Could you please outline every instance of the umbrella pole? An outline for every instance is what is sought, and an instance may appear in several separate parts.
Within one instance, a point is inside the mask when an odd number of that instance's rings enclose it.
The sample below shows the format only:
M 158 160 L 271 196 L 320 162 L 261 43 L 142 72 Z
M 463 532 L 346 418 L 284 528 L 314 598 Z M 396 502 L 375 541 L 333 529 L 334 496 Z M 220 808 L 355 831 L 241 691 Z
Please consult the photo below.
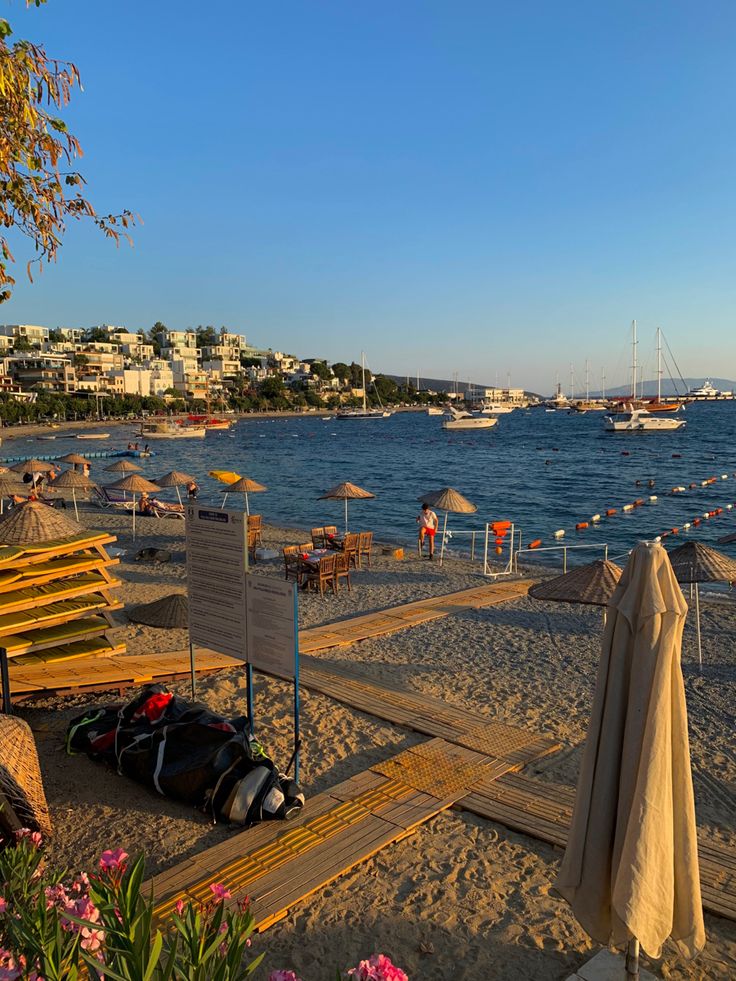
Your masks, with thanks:
M 696 617 L 697 639 L 698 649 L 699 669 L 702 674 L 702 655 L 701 632 L 699 597 L 699 584 L 695 583 L 695 599 Z
M 76 499 L 75 492 L 75 488 L 72 488 L 72 493 L 75 513 L 75 517 L 78 522 L 79 518 Z
M 607 610 L 604 606 L 602 614 L 602 620 L 604 629 L 607 623 Z
M 440 558 L 439 565 L 442 566 L 445 546 L 446 529 L 448 517 L 448 513 L 446 510 L 445 513 L 443 531 L 441 546 Z
M 345 501 L 345 529 L 346 535 L 348 532 L 348 500 L 346 496 Z
M 248 517 L 250 516 L 249 507 L 249 503 L 248 494 L 246 490 L 244 497 L 245 495 L 245 504 L 246 516 Z
M 132 496 L 133 502 L 132 513 L 133 517 L 132 519 L 133 527 L 133 540 L 135 540 L 136 510 L 135 497 L 135 493 L 134 491 Z
M 228 494 L 226 491 L 223 498 L 222 506 L 221 504 L 221 509 L 224 509 L 225 507 Z
M 627 944 L 625 964 L 627 981 L 638 981 L 640 976 L 639 969 L 639 942 L 635 937 Z
M 182 502 L 180 493 L 178 485 L 177 485 L 175 489 L 176 489 L 178 500 L 180 507 L 182 504 Z

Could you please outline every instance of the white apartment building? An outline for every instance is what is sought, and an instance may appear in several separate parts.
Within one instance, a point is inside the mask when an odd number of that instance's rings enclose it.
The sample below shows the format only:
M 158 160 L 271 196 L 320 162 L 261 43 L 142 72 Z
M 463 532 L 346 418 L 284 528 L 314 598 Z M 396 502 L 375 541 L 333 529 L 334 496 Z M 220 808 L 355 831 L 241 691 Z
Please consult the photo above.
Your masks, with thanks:
M 0 335 L 14 340 L 25 339 L 29 344 L 42 346 L 48 342 L 49 328 L 43 326 L 22 324 L 7 324 L 5 325 L 0 325 Z
M 151 385 L 152 371 L 146 368 L 135 366 L 116 371 L 111 372 L 111 375 L 121 387 L 121 394 L 128 395 L 136 395 L 142 397 L 147 397 L 155 393 L 151 391 Z
M 160 359 L 149 359 L 146 363 L 145 367 L 150 371 L 150 394 L 156 396 L 162 397 L 168 389 L 174 388 L 174 374 L 170 362 Z

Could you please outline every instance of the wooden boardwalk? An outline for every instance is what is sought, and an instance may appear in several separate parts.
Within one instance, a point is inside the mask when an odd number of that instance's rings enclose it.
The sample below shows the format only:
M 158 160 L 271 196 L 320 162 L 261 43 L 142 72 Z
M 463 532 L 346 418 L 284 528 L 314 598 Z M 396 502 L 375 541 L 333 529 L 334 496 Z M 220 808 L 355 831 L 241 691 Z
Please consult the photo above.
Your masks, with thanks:
M 494 821 L 514 830 L 563 848 L 566 846 L 576 792 L 572 788 L 529 778 L 520 774 L 509 773 L 496 780 L 489 779 L 484 775 L 469 793 L 457 802 L 457 807 Z M 736 920 L 736 853 L 710 838 L 700 829 L 699 834 L 699 855 L 702 901 L 704 909 L 732 920 Z
M 62 695 L 82 691 L 118 689 L 153 681 L 167 681 L 190 676 L 188 649 L 159 655 L 99 658 L 81 658 L 68 664 L 29 666 L 10 666 L 11 691 L 16 700 L 41 695 Z M 531 581 L 515 580 L 501 583 L 483 583 L 477 587 L 395 607 L 300 631 L 299 637 L 300 651 L 306 654 L 348 645 L 468 610 L 494 605 L 526 595 Z M 195 661 L 197 672 L 202 673 L 239 666 L 242 662 L 215 652 L 197 649 Z
M 482 779 L 487 782 L 537 757 L 537 737 L 514 729 L 515 739 L 509 743 L 510 758 L 502 758 L 452 745 L 440 739 L 429 740 L 371 768 L 308 801 L 305 811 L 292 822 L 262 823 L 192 857 L 153 878 L 145 888 L 152 886 L 156 903 L 156 919 L 164 921 L 180 899 L 200 901 L 210 897 L 209 883 L 220 882 L 232 893 L 234 902 L 249 895 L 259 931 L 285 917 L 293 906 L 392 843 L 396 842 L 467 794 Z

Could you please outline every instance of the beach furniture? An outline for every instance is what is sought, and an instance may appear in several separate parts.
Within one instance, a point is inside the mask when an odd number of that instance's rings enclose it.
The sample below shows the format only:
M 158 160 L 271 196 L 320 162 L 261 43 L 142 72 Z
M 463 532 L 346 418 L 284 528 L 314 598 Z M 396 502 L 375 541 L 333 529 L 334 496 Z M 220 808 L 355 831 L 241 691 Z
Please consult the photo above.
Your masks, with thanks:
M 319 590 L 321 596 L 324 597 L 325 589 L 331 587 L 334 594 L 337 590 L 337 585 L 335 575 L 335 570 L 337 555 L 333 554 L 320 556 L 316 563 L 309 563 L 306 567 L 306 575 L 304 581 L 307 589 L 312 587 L 316 590 Z
M 142 472 L 142 468 L 135 464 L 130 460 L 126 458 L 120 458 L 110 465 L 104 468 L 106 472 L 126 474 L 124 473 L 131 473 Z
M 359 532 L 358 559 L 358 567 L 362 567 L 362 563 L 364 556 L 367 560 L 367 563 L 370 568 L 371 564 L 371 557 L 373 541 L 373 532 Z
M 374 499 L 376 495 L 349 482 L 343 482 L 330 489 L 318 498 L 320 500 L 335 499 L 344 501 L 345 515 L 345 532 L 348 533 L 348 500 L 359 500 Z
M 300 546 L 287 546 L 282 549 L 282 553 L 284 561 L 285 581 L 292 580 L 301 586 L 303 567 L 302 569 L 301 558 L 302 550 Z
M 160 487 L 165 488 L 174 487 L 176 491 L 179 505 L 182 506 L 182 502 L 179 487 L 188 485 L 192 483 L 196 484 L 196 480 L 191 476 L 183 472 L 172 470 L 156 481 Z
M 224 497 L 221 507 L 224 509 L 228 494 L 233 493 L 242 493 L 244 496 L 246 515 L 250 515 L 249 508 L 249 493 L 258 493 L 267 491 L 267 487 L 248 477 L 240 477 L 234 482 L 227 481 L 228 485 L 227 490 L 223 491 Z
M 156 498 L 152 498 L 149 503 L 155 517 L 159 518 L 172 517 L 181 519 L 185 519 L 185 512 L 183 504 L 176 504 L 162 501 Z
M 9 715 L 0 716 L 0 828 L 8 837 L 24 828 L 38 831 L 47 836 L 51 834 L 51 821 L 45 796 L 34 738 L 27 722 Z
M 338 591 L 341 579 L 345 580 L 348 590 L 351 591 L 350 568 L 350 556 L 346 552 L 342 552 L 335 555 L 335 587 Z
M 130 473 L 109 487 L 113 490 L 121 490 L 132 493 L 133 497 L 132 516 L 132 527 L 133 537 L 135 540 L 136 528 L 136 516 L 135 497 L 136 493 L 145 494 L 155 493 L 161 489 L 158 485 L 147 480 L 136 473 Z
M 188 628 L 188 600 L 186 594 L 171 594 L 153 602 L 135 606 L 125 612 L 130 621 L 162 629 Z
M 327 541 L 325 529 L 324 527 L 311 529 L 312 544 L 314 549 L 323 548 L 327 546 Z
M 98 506 L 105 509 L 115 509 L 131 511 L 134 509 L 134 503 L 132 499 L 116 494 L 105 487 L 101 487 L 94 485 L 92 489 L 94 503 Z
M 60 474 L 54 482 L 53 487 L 48 489 L 56 490 L 57 488 L 66 489 L 71 489 L 75 515 L 78 521 L 78 512 L 76 494 L 76 490 L 88 491 L 96 486 L 92 480 L 81 472 L 69 469 Z
M 346 533 L 342 541 L 341 551 L 348 556 L 349 562 L 353 567 L 358 568 L 359 564 L 358 551 L 360 538 L 359 533 Z
M 263 531 L 262 519 L 262 515 L 247 515 L 247 527 L 249 532 L 253 531 L 255 534 L 256 545 L 260 547 L 263 545 L 263 539 L 262 535 Z

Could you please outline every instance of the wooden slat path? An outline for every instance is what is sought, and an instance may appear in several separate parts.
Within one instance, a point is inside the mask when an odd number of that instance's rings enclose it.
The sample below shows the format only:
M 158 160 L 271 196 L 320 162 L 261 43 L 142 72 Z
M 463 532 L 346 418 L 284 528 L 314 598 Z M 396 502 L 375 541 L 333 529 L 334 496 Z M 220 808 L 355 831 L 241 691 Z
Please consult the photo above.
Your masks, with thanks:
M 306 654 L 341 646 L 345 646 L 373 637 L 389 634 L 408 627 L 465 611 L 494 605 L 524 596 L 532 584 L 532 580 L 511 580 L 503 582 L 484 583 L 479 586 L 386 609 L 300 631 L 299 640 L 301 654 Z
M 246 895 L 250 896 L 259 931 L 285 917 L 291 907 L 388 845 L 399 840 L 462 797 L 482 778 L 486 782 L 518 766 L 519 736 L 508 745 L 513 759 L 500 758 L 449 744 L 439 739 L 429 740 L 371 768 L 308 801 L 305 811 L 293 821 L 260 824 L 192 857 L 155 877 L 151 882 L 156 902 L 156 918 L 160 923 L 169 916 L 179 899 L 199 901 L 211 897 L 210 883 L 219 882 L 232 892 L 234 902 Z M 536 736 L 526 733 L 526 753 L 533 759 Z
M 457 802 L 457 806 L 530 836 L 564 848 L 567 842 L 575 795 L 573 788 L 532 779 L 517 773 L 509 773 L 496 780 L 488 779 L 485 775 L 469 794 Z M 715 841 L 700 828 L 698 835 L 699 855 L 702 901 L 705 909 L 732 920 L 736 920 L 736 852 Z
M 304 654 L 347 645 L 467 610 L 493 605 L 526 595 L 532 581 L 517 580 L 500 583 L 488 584 L 417 602 L 411 603 L 300 631 L 300 651 Z M 95 658 L 79 659 L 74 664 L 23 669 L 10 667 L 11 690 L 16 699 L 42 694 L 68 694 L 76 691 L 118 689 L 145 682 L 169 680 L 189 676 L 189 652 L 185 650 L 159 655 L 107 658 L 103 664 Z M 198 649 L 196 655 L 197 673 L 241 666 L 240 661 L 214 652 Z

